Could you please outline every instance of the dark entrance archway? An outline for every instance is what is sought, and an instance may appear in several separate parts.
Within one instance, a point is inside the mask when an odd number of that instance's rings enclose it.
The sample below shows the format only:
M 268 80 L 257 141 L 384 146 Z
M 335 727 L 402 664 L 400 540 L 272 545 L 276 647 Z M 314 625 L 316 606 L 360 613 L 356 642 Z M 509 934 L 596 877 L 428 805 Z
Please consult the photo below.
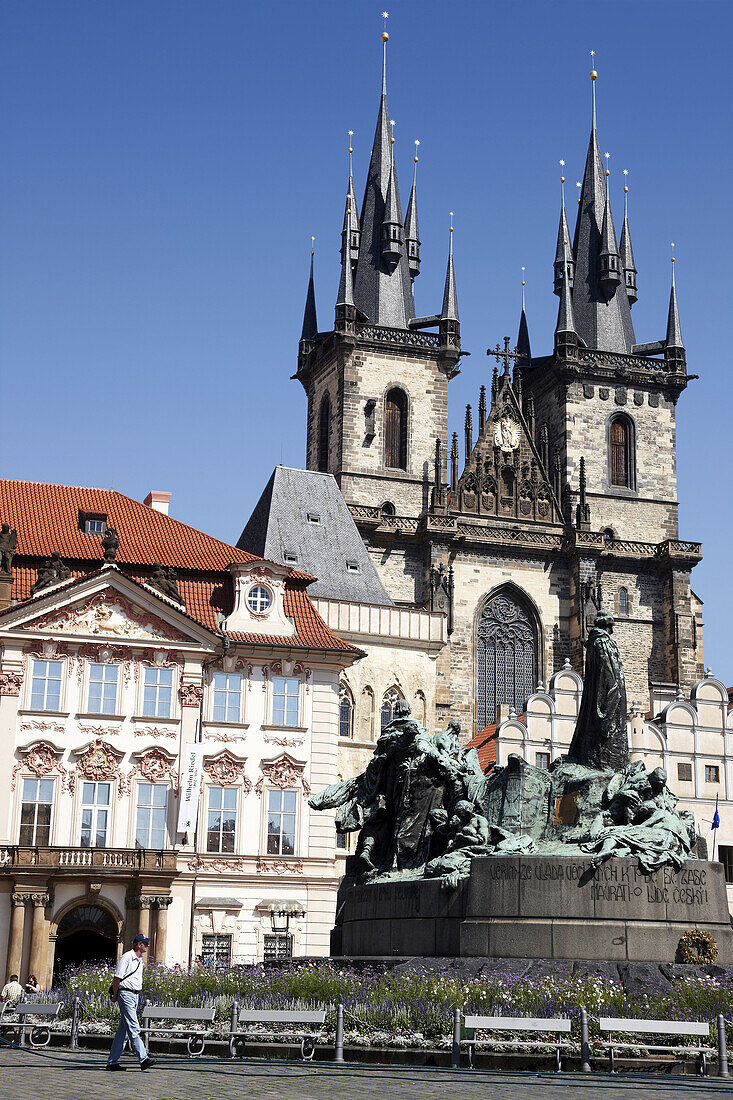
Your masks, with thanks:
M 117 925 L 113 918 L 101 907 L 93 905 L 79 905 L 71 910 L 63 917 L 58 926 L 54 967 L 54 976 L 55 980 L 69 966 L 115 962 L 117 955 Z

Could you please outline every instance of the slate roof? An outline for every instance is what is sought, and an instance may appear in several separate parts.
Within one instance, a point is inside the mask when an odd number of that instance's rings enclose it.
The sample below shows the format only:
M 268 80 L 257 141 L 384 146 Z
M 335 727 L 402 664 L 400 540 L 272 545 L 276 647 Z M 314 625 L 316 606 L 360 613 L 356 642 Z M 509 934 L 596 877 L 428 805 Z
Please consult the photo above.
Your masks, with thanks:
M 337 483 L 331 474 L 287 468 L 279 465 L 273 473 L 238 541 L 238 548 L 285 565 L 292 564 L 316 576 L 317 580 L 309 588 L 310 595 L 388 606 L 393 602 L 386 591 L 369 556 Z M 347 562 L 354 563 L 358 571 L 349 571 Z M 287 554 L 295 554 L 297 562 L 289 562 Z M 310 522 L 308 514 L 318 517 L 318 522 Z
M 124 575 L 139 583 L 148 583 L 153 562 L 175 567 L 185 614 L 214 633 L 220 633 L 216 611 L 228 615 L 232 606 L 232 580 L 227 568 L 230 563 L 255 561 L 261 558 L 206 534 L 113 490 L 0 479 L 0 522 L 8 522 L 18 533 L 17 551 L 13 564 L 12 599 L 15 605 L 30 600 L 39 565 L 56 550 L 71 570 L 73 582 L 99 571 L 104 562 L 100 536 L 85 534 L 81 528 L 80 511 L 107 516 L 108 524 L 117 531 L 120 543 L 115 564 Z M 229 634 L 230 639 L 245 644 L 299 648 L 316 648 L 360 654 L 360 650 L 339 638 L 320 617 L 305 591 L 314 579 L 307 573 L 291 569 L 286 582 L 283 611 L 295 623 L 296 633 L 289 637 L 255 634 Z

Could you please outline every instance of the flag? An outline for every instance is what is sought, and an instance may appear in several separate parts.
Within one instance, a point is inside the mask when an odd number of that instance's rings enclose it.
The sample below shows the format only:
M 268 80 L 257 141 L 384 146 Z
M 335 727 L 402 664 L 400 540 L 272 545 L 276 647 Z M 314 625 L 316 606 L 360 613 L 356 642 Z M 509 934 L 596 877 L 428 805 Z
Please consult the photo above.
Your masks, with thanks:
M 720 825 L 720 819 L 718 809 L 718 797 L 716 794 L 716 803 L 715 812 L 712 821 L 712 830 L 717 829 Z

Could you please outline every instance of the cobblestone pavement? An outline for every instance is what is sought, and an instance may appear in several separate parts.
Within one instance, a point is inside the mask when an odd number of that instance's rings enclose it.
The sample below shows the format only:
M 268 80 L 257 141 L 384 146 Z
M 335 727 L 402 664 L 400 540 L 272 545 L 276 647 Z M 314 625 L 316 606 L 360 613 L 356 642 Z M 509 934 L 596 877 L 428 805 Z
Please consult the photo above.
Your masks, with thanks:
M 430 1100 L 444 1100 L 453 1093 L 462 1100 L 636 1100 L 700 1100 L 725 1095 L 733 1098 L 733 1082 L 716 1078 L 670 1077 L 660 1075 L 552 1074 L 363 1066 L 250 1061 L 232 1062 L 214 1058 L 193 1060 L 161 1056 L 155 1068 L 141 1075 L 136 1063 L 129 1058 L 127 1075 L 105 1073 L 105 1054 L 60 1052 L 38 1053 L 0 1048 L 0 1095 L 25 1100 L 36 1100 L 39 1095 L 59 1100 L 89 1098 L 93 1100 L 126 1100 L 137 1096 L 144 1100 L 245 1100 L 384 1100 L 388 1098 Z

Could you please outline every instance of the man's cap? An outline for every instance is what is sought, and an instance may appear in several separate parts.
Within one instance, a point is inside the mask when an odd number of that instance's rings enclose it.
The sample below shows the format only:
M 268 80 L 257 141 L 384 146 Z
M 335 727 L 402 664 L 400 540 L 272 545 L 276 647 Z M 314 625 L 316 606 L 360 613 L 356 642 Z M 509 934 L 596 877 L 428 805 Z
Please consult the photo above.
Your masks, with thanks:
M 143 943 L 146 945 L 149 945 L 150 941 L 148 937 L 141 933 L 138 933 L 133 940 L 133 946 Z

